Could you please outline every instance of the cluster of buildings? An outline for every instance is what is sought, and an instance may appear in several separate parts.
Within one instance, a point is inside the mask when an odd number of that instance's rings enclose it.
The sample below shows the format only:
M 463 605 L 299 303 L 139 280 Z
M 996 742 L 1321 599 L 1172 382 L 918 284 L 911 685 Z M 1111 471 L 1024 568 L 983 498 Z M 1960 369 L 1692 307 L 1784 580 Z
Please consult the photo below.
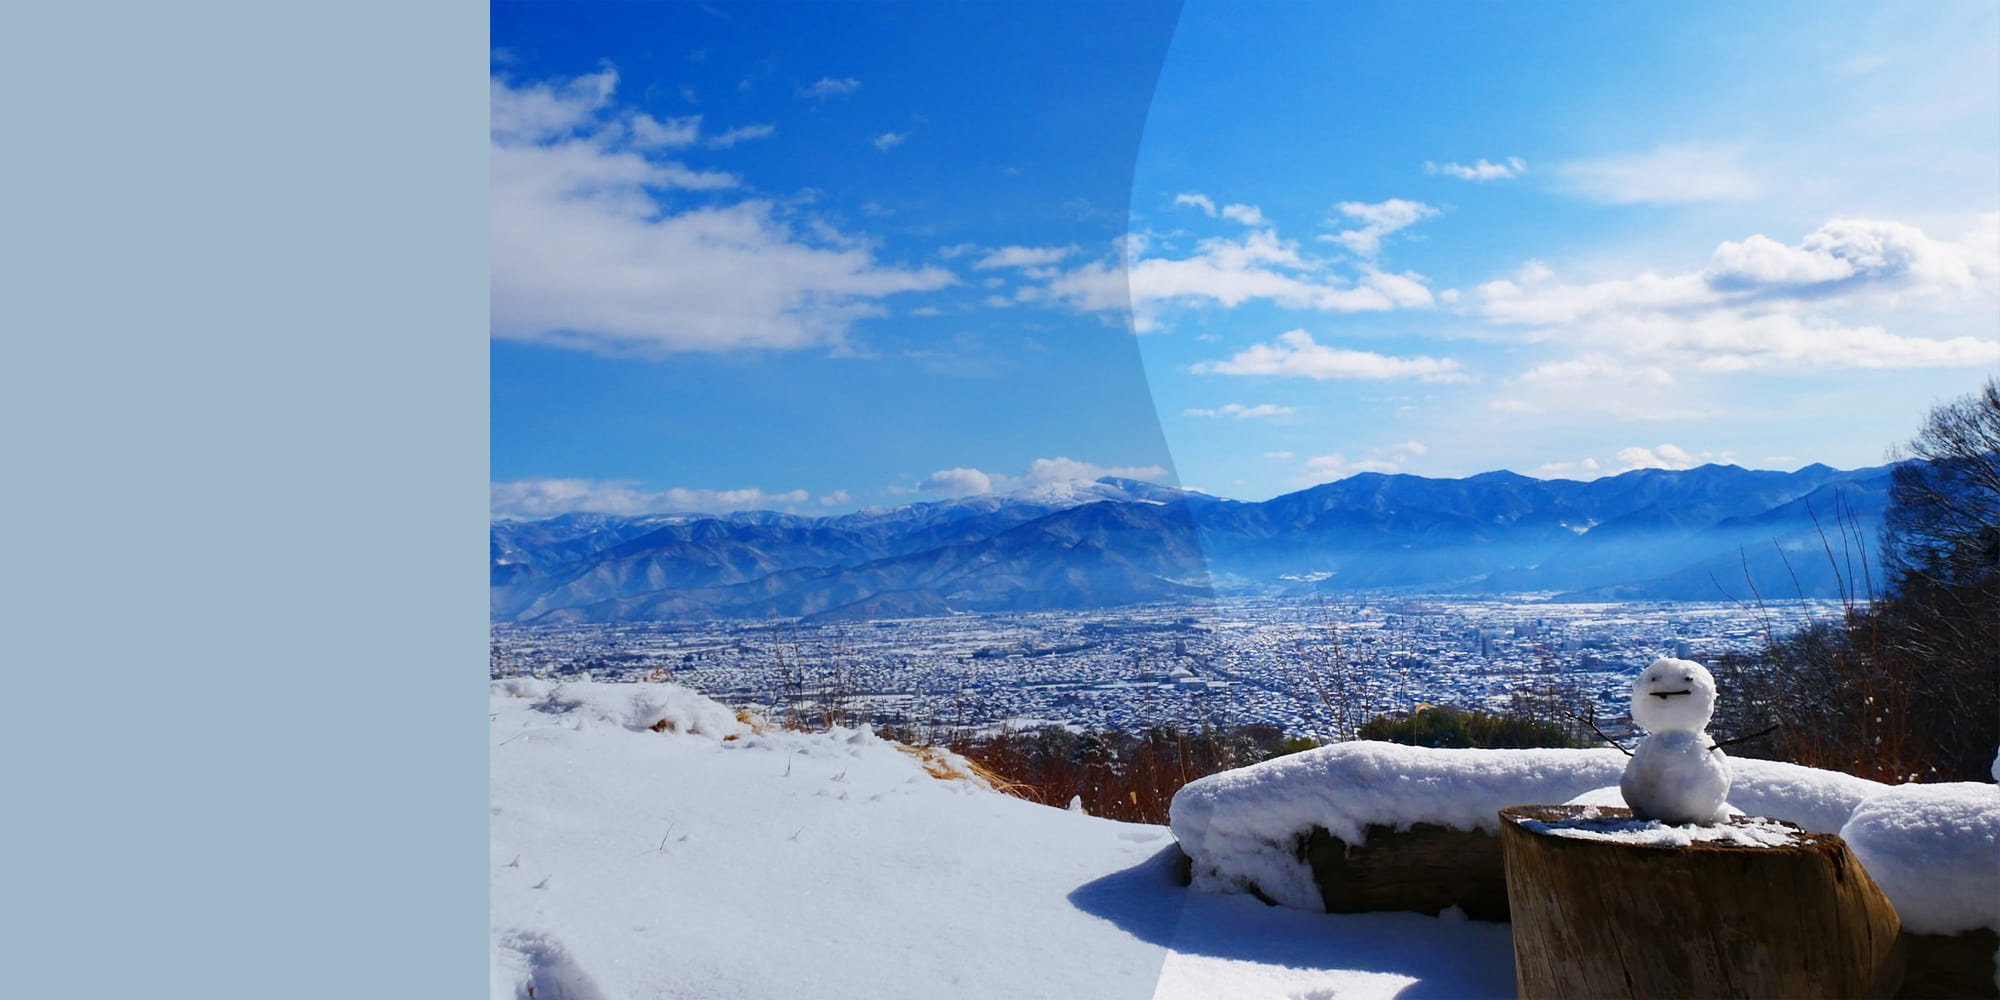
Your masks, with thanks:
M 997 728 L 1056 724 L 1089 730 L 1262 724 L 1321 739 L 1346 737 L 1365 719 L 1433 706 L 1593 713 L 1615 731 L 1626 714 L 1632 676 L 1662 654 L 1710 662 L 1728 653 L 1752 655 L 1811 618 L 1840 614 L 1838 606 L 1801 603 L 1769 608 L 1693 603 L 1556 604 L 1530 599 L 1427 597 L 1223 600 L 1201 605 L 1144 606 L 1097 611 L 979 614 L 820 625 L 796 622 L 638 623 L 578 626 L 493 626 L 493 674 L 672 680 L 731 704 L 904 726 L 932 739 Z

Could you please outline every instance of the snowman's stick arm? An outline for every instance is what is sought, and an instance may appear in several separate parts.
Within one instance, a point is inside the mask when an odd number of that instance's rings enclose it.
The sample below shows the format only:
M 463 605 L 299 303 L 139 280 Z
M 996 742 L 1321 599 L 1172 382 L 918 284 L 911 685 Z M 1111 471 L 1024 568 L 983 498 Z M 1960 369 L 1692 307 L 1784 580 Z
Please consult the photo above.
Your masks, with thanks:
M 1572 720 L 1587 726 L 1601 739 L 1629 757 L 1632 756 L 1632 752 L 1602 731 L 1596 724 L 1593 718 L 1589 718 L 1572 711 L 1566 711 L 1562 713 Z
M 1710 749 L 1718 750 L 1726 746 L 1750 741 L 1769 734 L 1780 728 L 1782 724 L 1775 724 L 1765 729 L 1753 734 L 1716 742 Z

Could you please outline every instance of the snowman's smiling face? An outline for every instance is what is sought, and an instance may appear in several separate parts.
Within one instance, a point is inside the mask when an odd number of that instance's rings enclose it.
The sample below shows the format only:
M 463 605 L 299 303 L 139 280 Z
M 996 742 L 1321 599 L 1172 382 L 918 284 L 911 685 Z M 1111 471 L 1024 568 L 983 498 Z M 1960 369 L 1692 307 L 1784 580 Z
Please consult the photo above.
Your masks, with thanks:
M 1704 731 L 1713 713 L 1716 694 L 1715 682 L 1709 671 L 1694 661 L 1661 658 L 1646 668 L 1634 683 L 1632 713 L 1635 723 L 1649 732 L 1676 730 Z

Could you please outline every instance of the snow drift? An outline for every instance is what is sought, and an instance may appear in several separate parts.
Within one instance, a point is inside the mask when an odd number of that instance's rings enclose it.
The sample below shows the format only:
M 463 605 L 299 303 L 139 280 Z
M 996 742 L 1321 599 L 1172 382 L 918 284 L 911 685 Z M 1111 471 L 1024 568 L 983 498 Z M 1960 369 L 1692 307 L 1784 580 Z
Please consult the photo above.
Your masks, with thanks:
M 1316 826 L 1350 844 L 1364 844 L 1369 825 L 1404 830 L 1417 823 L 1498 833 L 1498 811 L 1505 806 L 1578 802 L 1612 805 L 1628 758 L 1615 749 L 1435 749 L 1359 740 L 1330 746 L 1199 779 L 1184 787 L 1172 802 L 1171 827 L 1192 862 L 1196 888 L 1241 893 L 1253 886 L 1283 905 L 1312 910 L 1322 909 L 1319 889 L 1297 850 L 1300 839 Z M 1817 833 L 1839 833 L 1860 804 L 1892 789 L 1875 781 L 1779 762 L 1735 758 L 1729 804 L 1745 814 L 1783 820 Z
M 668 997 L 993 998 L 1077 996 L 1105 1000 L 1204 1000 L 1219 996 L 1335 996 L 1363 1000 L 1513 996 L 1511 940 L 1503 926 L 1398 913 L 1333 917 L 1265 906 L 1247 897 L 1190 893 L 1175 882 L 1171 834 L 1163 827 L 1113 822 L 1010 798 L 971 780 L 939 780 L 959 772 L 948 755 L 917 756 L 864 730 L 803 733 L 772 730 L 673 684 L 564 683 L 508 678 L 491 684 L 491 995 L 494 999 Z

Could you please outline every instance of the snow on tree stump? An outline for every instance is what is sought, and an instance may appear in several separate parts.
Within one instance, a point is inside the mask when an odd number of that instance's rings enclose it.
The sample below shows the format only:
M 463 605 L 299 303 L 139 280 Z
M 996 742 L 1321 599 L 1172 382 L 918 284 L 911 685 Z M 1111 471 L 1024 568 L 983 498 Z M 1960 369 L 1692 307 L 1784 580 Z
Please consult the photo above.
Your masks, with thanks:
M 1841 839 L 1764 819 L 1737 818 L 1692 837 L 1687 833 L 1701 828 L 1639 824 L 1626 809 L 1573 806 L 1519 806 L 1500 810 L 1500 824 L 1515 948 L 1518 994 L 1525 998 L 1704 997 L 1892 997 L 1902 981 L 1903 958 L 1896 912 Z
M 1352 913 L 1397 910 L 1436 914 L 1455 905 L 1473 919 L 1500 922 L 1508 920 L 1507 888 L 1500 846 L 1494 833 L 1453 829 L 1436 824 L 1418 823 L 1403 831 L 1370 824 L 1361 845 L 1352 845 L 1315 826 L 1301 846 L 1328 913 Z

